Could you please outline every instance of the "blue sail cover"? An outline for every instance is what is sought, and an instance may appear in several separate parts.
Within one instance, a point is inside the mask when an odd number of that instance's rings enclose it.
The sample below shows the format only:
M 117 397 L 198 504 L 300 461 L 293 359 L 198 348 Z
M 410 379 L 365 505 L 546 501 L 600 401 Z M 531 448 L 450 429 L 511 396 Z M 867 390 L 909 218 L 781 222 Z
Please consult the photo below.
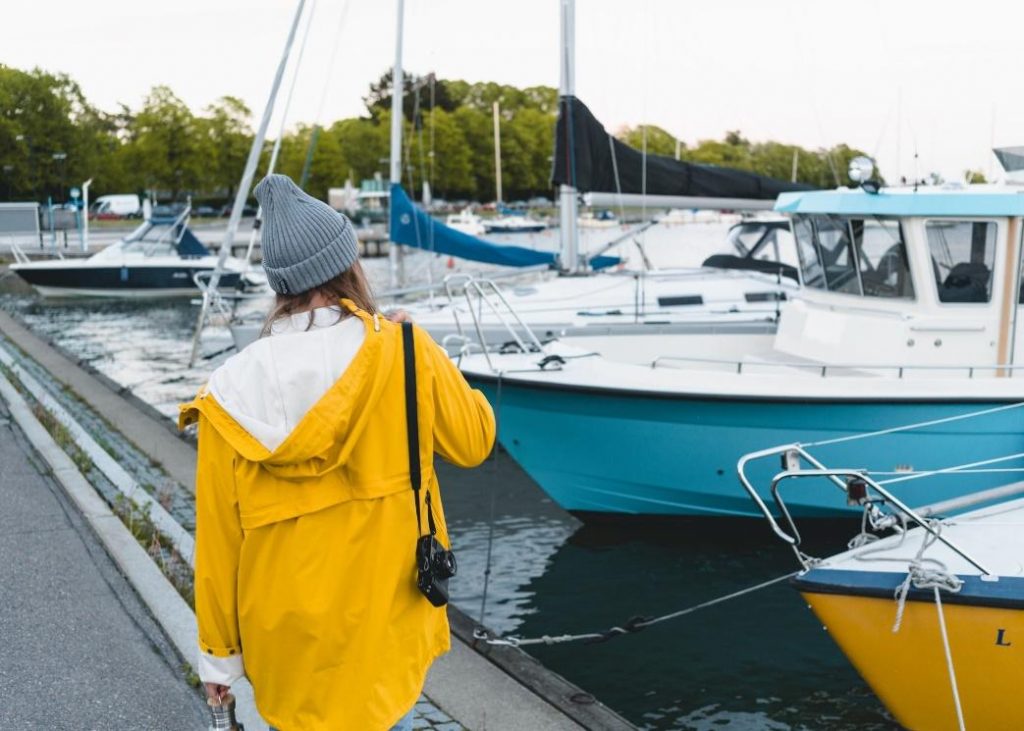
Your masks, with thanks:
M 556 264 L 556 253 L 540 251 L 518 246 L 493 244 L 451 228 L 434 219 L 418 208 L 398 184 L 392 184 L 390 190 L 390 237 L 393 242 L 426 250 L 479 262 L 510 267 L 523 267 Z M 590 266 L 596 270 L 621 263 L 618 257 L 601 256 L 589 261 Z

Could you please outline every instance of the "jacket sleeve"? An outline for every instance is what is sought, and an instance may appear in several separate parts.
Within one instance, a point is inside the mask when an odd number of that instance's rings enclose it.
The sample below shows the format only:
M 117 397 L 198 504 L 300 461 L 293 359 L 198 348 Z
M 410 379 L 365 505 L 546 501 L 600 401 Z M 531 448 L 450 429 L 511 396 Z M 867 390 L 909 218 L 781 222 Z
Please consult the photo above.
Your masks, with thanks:
M 237 616 L 237 578 L 242 538 L 242 531 L 238 511 L 233 465 L 235 452 L 205 417 L 200 417 L 198 437 L 198 463 L 196 479 L 196 546 L 194 584 L 199 647 L 198 674 L 203 682 L 230 685 L 244 675 L 244 671 Z
M 483 462 L 489 454 L 495 439 L 495 419 L 491 406 L 481 391 L 471 388 L 457 367 L 439 345 L 434 342 L 426 332 L 418 330 L 417 341 L 426 345 L 419 349 L 430 359 L 433 373 L 432 383 L 434 406 L 434 447 L 436 452 L 449 462 L 462 467 L 474 467 Z

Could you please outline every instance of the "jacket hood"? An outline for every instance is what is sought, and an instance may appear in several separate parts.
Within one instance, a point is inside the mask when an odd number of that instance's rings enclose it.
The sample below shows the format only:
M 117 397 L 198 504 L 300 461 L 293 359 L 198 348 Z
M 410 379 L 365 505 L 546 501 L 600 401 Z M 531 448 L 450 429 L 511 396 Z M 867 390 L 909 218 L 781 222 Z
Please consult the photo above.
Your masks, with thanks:
M 200 412 L 239 454 L 282 478 L 303 478 L 323 475 L 344 463 L 362 433 L 400 357 L 400 339 L 383 335 L 393 326 L 357 308 L 350 300 L 342 300 L 343 308 L 321 308 L 314 311 L 312 325 L 306 312 L 276 324 L 270 336 L 260 339 L 224 363 L 192 402 L 181 405 L 179 428 L 196 421 Z M 337 322 L 346 311 L 354 315 Z

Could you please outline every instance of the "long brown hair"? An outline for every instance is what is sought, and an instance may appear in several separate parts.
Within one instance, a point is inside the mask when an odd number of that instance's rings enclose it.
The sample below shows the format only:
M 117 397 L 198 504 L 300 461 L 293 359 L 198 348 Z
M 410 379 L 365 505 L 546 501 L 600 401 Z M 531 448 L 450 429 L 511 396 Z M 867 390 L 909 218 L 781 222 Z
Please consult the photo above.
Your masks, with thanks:
M 312 303 L 318 294 L 325 300 L 335 303 L 342 299 L 349 299 L 360 309 L 370 314 L 376 314 L 377 310 L 371 287 L 360 263 L 357 259 L 350 268 L 324 283 L 307 291 L 296 294 L 277 294 L 274 306 L 269 313 L 260 336 L 268 335 L 274 322 L 297 313 L 308 311 L 309 321 L 306 327 L 307 331 L 312 327 L 314 319 Z M 348 313 L 340 314 L 339 320 Z

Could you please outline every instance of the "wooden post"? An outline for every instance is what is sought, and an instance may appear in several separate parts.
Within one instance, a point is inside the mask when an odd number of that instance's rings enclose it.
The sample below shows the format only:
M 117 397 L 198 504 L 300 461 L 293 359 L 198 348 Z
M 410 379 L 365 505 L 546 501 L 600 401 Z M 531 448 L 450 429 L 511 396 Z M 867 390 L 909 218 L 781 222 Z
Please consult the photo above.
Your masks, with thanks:
M 500 112 L 499 103 L 495 101 L 492 108 L 493 112 L 494 143 L 495 153 L 496 189 L 496 203 L 500 206 L 503 200 L 500 136 Z
M 1016 317 L 1019 281 L 1020 218 L 1010 217 L 1008 224 L 1008 230 L 1006 242 L 1006 254 L 1004 258 L 1003 287 L 1003 297 L 1000 312 L 999 333 L 997 351 L 997 365 L 1013 364 L 1013 347 L 1015 340 Z M 1011 369 L 998 368 L 996 373 L 997 377 L 1005 377 L 1011 373 Z

